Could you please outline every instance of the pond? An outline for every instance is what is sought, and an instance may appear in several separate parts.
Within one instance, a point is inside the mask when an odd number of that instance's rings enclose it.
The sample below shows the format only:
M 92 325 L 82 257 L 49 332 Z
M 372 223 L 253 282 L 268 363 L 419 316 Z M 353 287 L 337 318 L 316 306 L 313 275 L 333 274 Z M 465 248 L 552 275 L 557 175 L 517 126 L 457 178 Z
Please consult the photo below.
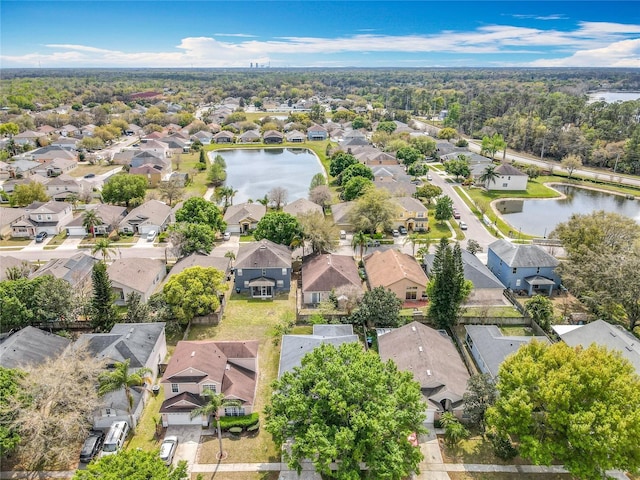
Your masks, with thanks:
M 499 200 L 495 202 L 495 208 L 502 213 L 504 220 L 514 227 L 514 236 L 520 231 L 527 234 L 546 237 L 558 224 L 567 221 L 574 214 L 588 214 L 595 211 L 601 210 L 618 213 L 631 218 L 640 223 L 640 201 L 605 192 L 568 185 L 552 185 L 554 189 L 564 194 L 565 198 L 551 199 L 511 200 Z
M 614 103 L 620 101 L 622 102 L 636 100 L 640 99 L 640 92 L 625 92 L 603 91 L 598 92 L 593 92 L 588 94 L 588 103 L 591 103 L 599 101 L 603 101 L 607 103 Z
M 244 149 L 220 150 L 210 153 L 211 158 L 218 154 L 224 158 L 227 165 L 227 177 L 226 184 L 239 192 L 233 198 L 234 204 L 242 203 L 250 199 L 257 200 L 263 198 L 273 187 L 284 187 L 287 191 L 287 204 L 300 198 L 307 198 L 310 183 L 315 174 L 324 172 L 322 165 L 315 153 L 305 148 L 267 148 L 265 149 Z

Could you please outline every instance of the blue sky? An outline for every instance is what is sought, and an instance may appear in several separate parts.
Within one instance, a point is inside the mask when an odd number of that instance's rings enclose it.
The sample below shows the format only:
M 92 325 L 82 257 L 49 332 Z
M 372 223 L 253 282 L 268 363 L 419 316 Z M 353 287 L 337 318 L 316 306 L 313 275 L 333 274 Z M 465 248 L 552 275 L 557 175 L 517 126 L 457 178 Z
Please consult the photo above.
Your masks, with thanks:
M 330 1 L 296 0 L 284 2 L 266 0 L 249 2 L 235 1 L 57 1 L 0 0 L 0 67 L 73 67 L 247 67 L 258 64 L 279 67 L 640 67 L 640 2 L 634 1 L 471 1 Z

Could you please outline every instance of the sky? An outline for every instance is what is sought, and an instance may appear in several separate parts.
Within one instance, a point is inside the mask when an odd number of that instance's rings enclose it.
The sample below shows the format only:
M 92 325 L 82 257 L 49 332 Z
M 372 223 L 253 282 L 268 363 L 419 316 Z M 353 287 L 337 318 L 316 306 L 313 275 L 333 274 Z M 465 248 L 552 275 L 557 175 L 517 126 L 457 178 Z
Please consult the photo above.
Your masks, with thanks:
M 374 67 L 607 67 L 640 68 L 640 1 L 466 1 L 442 0 L 438 2 L 355 0 L 330 1 L 296 0 L 286 1 L 172 1 L 51 0 L 47 1 L 0 0 L 0 68 L 193 68 Z

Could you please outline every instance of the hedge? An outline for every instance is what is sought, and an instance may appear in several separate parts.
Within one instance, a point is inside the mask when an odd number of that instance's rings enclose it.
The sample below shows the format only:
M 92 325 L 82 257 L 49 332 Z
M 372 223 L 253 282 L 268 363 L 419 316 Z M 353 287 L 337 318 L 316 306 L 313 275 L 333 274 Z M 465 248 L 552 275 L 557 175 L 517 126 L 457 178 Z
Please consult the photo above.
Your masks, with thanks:
M 235 427 L 246 428 L 253 426 L 259 422 L 259 414 L 260 413 L 256 412 L 249 415 L 241 416 L 224 416 L 220 418 L 220 426 L 223 431 L 227 431 L 231 428 Z

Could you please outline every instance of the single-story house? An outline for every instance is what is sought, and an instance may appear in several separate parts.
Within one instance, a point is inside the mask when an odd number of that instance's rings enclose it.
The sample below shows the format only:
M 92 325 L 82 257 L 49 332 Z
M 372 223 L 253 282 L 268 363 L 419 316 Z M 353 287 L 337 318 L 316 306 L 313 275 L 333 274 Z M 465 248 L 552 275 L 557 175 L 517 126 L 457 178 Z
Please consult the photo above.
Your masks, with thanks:
M 303 262 L 301 275 L 302 277 L 302 288 L 303 304 L 308 305 L 318 305 L 320 302 L 328 300 L 331 292 L 341 287 L 353 286 L 358 289 L 362 290 L 362 281 L 358 272 L 357 266 L 352 256 L 327 254 L 319 254 L 314 256 L 305 258 Z
M 221 271 L 227 278 L 230 274 L 231 266 L 231 259 L 227 257 L 219 257 L 194 253 L 188 256 L 184 257 L 177 261 L 168 274 L 165 279 L 165 283 L 173 276 L 178 274 L 188 268 L 198 266 L 207 268 L 211 267 Z
M 28 366 L 32 366 L 36 367 L 44 363 L 57 357 L 65 351 L 71 343 L 69 339 L 31 326 L 27 326 L 17 331 L 0 337 L 0 366 L 7 368 L 18 368 Z
M 306 136 L 301 132 L 297 130 L 292 130 L 294 131 L 291 131 L 286 134 L 286 138 L 287 142 L 296 143 L 304 143 L 306 140 Z
M 348 231 L 353 231 L 353 226 L 351 222 L 350 212 L 357 202 L 351 201 L 349 202 L 343 202 L 331 205 L 331 207 L 334 223 L 338 228 Z
M 227 224 L 227 231 L 234 233 L 246 233 L 256 228 L 258 222 L 263 218 L 266 213 L 266 206 L 259 203 L 250 203 L 246 202 L 240 204 L 232 205 L 228 207 L 224 215 L 224 220 Z
M 559 264 L 559 261 L 539 246 L 534 244 L 515 244 L 501 238 L 489 245 L 488 250 L 487 266 L 506 287 L 514 291 L 524 291 L 530 296 L 536 293 L 545 293 L 551 296 L 554 289 L 559 289 L 561 281 L 559 275 L 554 271 Z
M 0 258 L 0 282 L 8 279 L 8 273 L 10 273 L 10 269 L 18 268 L 19 269 L 27 274 L 30 274 L 34 268 L 33 264 L 25 260 L 8 255 L 3 254 Z
M 371 289 L 381 286 L 392 291 L 403 302 L 408 301 L 423 300 L 426 294 L 426 288 L 428 281 L 427 276 L 415 258 L 394 249 L 383 251 L 376 251 L 364 257 L 364 265 L 368 284 Z
M 22 208 L 0 208 L 0 238 L 5 238 L 11 236 L 12 232 L 12 224 L 17 221 L 26 218 L 27 214 L 26 209 Z
M 205 403 L 207 399 L 202 395 L 206 391 L 223 394 L 228 404 L 223 403 L 218 413 L 224 416 L 238 416 L 252 413 L 256 394 L 258 374 L 258 341 L 179 341 L 161 380 L 164 390 L 165 399 L 160 409 L 163 426 L 178 425 L 209 425 L 209 418 L 202 416 L 191 417 L 191 412 Z
M 284 139 L 284 135 L 280 132 L 275 130 L 269 130 L 263 133 L 263 142 L 266 144 L 279 144 L 283 143 Z
M 232 132 L 228 131 L 220 131 L 213 136 L 213 142 L 217 144 L 224 143 L 234 143 L 235 137 L 235 136 Z
M 119 231 L 126 233 L 137 233 L 141 235 L 145 235 L 151 231 L 161 232 L 165 230 L 171 220 L 172 208 L 163 202 L 156 200 L 150 200 L 133 209 L 122 221 L 119 226 Z
M 260 142 L 261 138 L 259 131 L 255 130 L 248 130 L 238 136 L 237 141 L 237 143 L 255 143 Z
M 94 205 L 87 205 L 85 212 L 93 210 L 98 218 L 102 220 L 101 224 L 94 227 L 96 235 L 108 235 L 112 230 L 117 228 L 127 215 L 127 210 L 125 207 L 106 204 L 96 204 Z M 66 225 L 66 231 L 68 236 L 85 236 L 91 234 L 83 224 L 84 220 L 84 214 L 81 214 Z M 96 208 L 88 208 L 92 206 Z
M 328 139 L 328 133 L 327 129 L 322 126 L 315 124 L 307 128 L 307 139 L 313 141 L 322 141 Z
M 549 343 L 548 337 L 542 336 L 504 336 L 497 325 L 465 325 L 465 342 L 474 359 L 477 366 L 481 373 L 486 373 L 497 379 L 499 367 L 506 357 L 517 351 L 521 346 L 529 343 L 534 340 L 544 343 Z
M 442 413 L 450 412 L 462 419 L 464 405 L 463 398 L 470 375 L 458 352 L 454 343 L 444 331 L 437 330 L 415 321 L 401 327 L 383 332 L 378 337 L 379 353 L 382 361 L 394 360 L 399 370 L 412 372 L 415 379 L 420 385 L 421 390 L 427 405 L 427 418 L 425 423 L 430 424 L 439 419 Z
M 281 345 L 278 379 L 286 372 L 290 372 L 301 365 L 301 361 L 304 356 L 312 351 L 318 346 L 325 343 L 333 345 L 337 347 L 345 343 L 356 343 L 359 341 L 358 336 L 353 333 L 353 327 L 351 324 L 337 325 L 333 324 L 327 325 L 313 325 L 313 333 L 310 335 L 283 335 Z
M 74 291 L 87 291 L 91 288 L 93 266 L 98 260 L 86 253 L 80 252 L 68 258 L 53 259 L 42 266 L 30 275 L 30 279 L 46 275 L 50 275 L 55 278 L 64 280 L 71 285 Z
M 245 292 L 256 298 L 270 298 L 281 292 L 286 292 L 290 291 L 292 259 L 289 248 L 266 239 L 248 244 L 241 244 L 235 262 L 235 277 L 234 281 L 236 292 Z
M 112 288 L 116 298 L 114 302 L 118 305 L 125 305 L 128 294 L 135 292 L 141 295 L 141 302 L 147 302 L 151 296 L 159 286 L 166 275 L 166 267 L 164 261 L 159 259 L 141 258 L 129 258 L 125 259 L 117 259 L 107 267 L 107 272 L 112 284 Z
M 282 207 L 283 211 L 292 215 L 297 216 L 303 214 L 314 213 L 318 213 L 324 215 L 323 208 L 319 205 L 305 198 L 300 198 Z

